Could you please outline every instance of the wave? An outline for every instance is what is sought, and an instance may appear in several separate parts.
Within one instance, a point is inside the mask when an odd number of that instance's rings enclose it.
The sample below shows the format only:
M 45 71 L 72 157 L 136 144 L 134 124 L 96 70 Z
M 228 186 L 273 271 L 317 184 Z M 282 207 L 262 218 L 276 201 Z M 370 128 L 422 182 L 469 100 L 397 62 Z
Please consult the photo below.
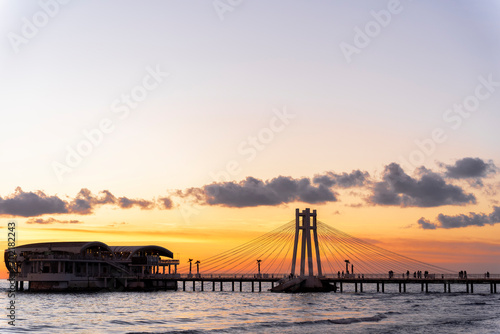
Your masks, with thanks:
M 323 325 L 346 325 L 367 322 L 378 322 L 383 320 L 392 315 L 397 315 L 402 313 L 389 311 L 391 312 L 379 313 L 369 317 L 355 317 L 332 319 L 326 319 L 306 321 L 276 322 L 260 322 L 254 323 L 252 327 L 233 326 L 233 327 L 223 329 L 205 330 L 201 331 L 197 330 L 180 330 L 156 332 L 131 332 L 126 334 L 191 334 L 214 333 L 224 333 L 222 332 L 232 333 L 236 331 L 247 331 L 251 332 L 266 329 L 273 328 L 275 329 L 293 327 Z

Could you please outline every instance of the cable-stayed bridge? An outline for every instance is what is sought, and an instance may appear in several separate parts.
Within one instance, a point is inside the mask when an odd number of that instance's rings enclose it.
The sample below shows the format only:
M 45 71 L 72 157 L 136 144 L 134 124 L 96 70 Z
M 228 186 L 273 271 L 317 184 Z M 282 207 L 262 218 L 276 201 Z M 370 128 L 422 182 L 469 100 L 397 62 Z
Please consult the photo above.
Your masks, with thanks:
M 473 292 L 474 284 L 489 283 L 491 292 L 496 294 L 496 284 L 500 282 L 500 275 L 469 275 L 465 272 L 456 273 L 448 269 L 420 261 L 385 249 L 336 229 L 318 220 L 316 210 L 305 209 L 301 212 L 297 208 L 295 219 L 255 239 L 207 259 L 197 260 L 194 268 L 192 258 L 179 269 L 179 278 L 185 291 L 187 282 L 192 282 L 194 291 L 199 281 L 199 290 L 205 290 L 205 283 L 212 283 L 212 290 L 216 290 L 216 281 L 223 290 L 224 282 L 231 282 L 231 290 L 235 291 L 235 282 L 239 284 L 240 292 L 244 282 L 251 282 L 253 292 L 255 282 L 262 291 L 262 282 L 271 282 L 271 291 L 281 292 L 316 291 L 343 291 L 343 283 L 353 283 L 356 291 L 363 291 L 363 284 L 374 283 L 378 290 L 384 292 L 385 284 L 392 283 L 399 284 L 399 292 L 406 292 L 406 284 L 419 283 L 422 291 L 428 291 L 429 284 L 443 284 L 445 292 L 451 292 L 451 284 L 461 283 L 466 285 L 466 292 Z

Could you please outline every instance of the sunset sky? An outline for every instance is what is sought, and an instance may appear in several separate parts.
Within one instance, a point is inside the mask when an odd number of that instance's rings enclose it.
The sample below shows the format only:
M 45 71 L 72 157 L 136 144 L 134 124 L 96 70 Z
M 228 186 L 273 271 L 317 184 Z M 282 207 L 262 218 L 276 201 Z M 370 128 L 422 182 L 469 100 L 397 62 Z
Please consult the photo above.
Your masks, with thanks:
M 188 257 L 202 260 L 260 235 L 294 219 L 295 208 L 318 209 L 319 220 L 348 233 L 404 255 L 459 271 L 500 273 L 500 130 L 500 3 L 496 1 L 307 1 L 96 1 L 30 1 L 0 0 L 0 111 L 0 192 L 1 248 L 7 248 L 7 221 L 17 221 L 17 244 L 51 241 L 101 241 L 111 245 L 158 244 L 171 250 L 185 263 Z

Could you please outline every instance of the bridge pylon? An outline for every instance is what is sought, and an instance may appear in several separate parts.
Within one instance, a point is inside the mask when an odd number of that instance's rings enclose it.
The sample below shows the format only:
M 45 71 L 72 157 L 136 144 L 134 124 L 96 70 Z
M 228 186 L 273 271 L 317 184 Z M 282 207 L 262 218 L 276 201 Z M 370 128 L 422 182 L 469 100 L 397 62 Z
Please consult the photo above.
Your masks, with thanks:
M 337 290 L 336 284 L 332 285 L 323 277 L 322 272 L 320 253 L 318 240 L 317 221 L 317 214 L 316 210 L 311 211 L 308 207 L 301 212 L 296 208 L 296 224 L 293 253 L 292 255 L 291 274 L 288 279 L 281 280 L 279 285 L 271 289 L 272 292 L 325 292 Z M 297 260 L 299 248 L 300 243 L 300 271 L 299 276 L 295 274 Z M 316 261 L 316 275 L 314 275 L 314 258 Z M 307 263 L 307 276 L 306 273 L 306 259 Z M 313 254 L 313 242 L 315 251 Z
M 295 273 L 297 258 L 297 254 L 299 247 L 299 239 L 301 244 L 300 263 L 300 277 L 304 277 L 306 270 L 306 258 L 307 260 L 308 276 L 314 276 L 314 256 L 316 261 L 317 276 L 322 276 L 321 261 L 318 242 L 317 225 L 317 214 L 316 210 L 311 211 L 308 207 L 301 212 L 297 207 L 296 212 L 296 226 L 291 271 L 291 275 L 295 277 Z M 315 255 L 312 251 L 312 245 L 314 241 Z

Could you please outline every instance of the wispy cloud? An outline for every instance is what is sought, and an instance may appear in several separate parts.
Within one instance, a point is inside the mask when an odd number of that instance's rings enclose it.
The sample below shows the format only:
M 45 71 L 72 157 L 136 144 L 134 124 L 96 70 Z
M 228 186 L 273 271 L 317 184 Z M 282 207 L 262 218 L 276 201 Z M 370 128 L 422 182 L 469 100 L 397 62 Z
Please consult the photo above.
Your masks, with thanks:
M 42 225 L 53 224 L 80 224 L 84 222 L 77 220 L 59 220 L 51 217 L 46 219 L 40 218 L 31 218 L 26 221 L 26 224 L 38 224 Z

